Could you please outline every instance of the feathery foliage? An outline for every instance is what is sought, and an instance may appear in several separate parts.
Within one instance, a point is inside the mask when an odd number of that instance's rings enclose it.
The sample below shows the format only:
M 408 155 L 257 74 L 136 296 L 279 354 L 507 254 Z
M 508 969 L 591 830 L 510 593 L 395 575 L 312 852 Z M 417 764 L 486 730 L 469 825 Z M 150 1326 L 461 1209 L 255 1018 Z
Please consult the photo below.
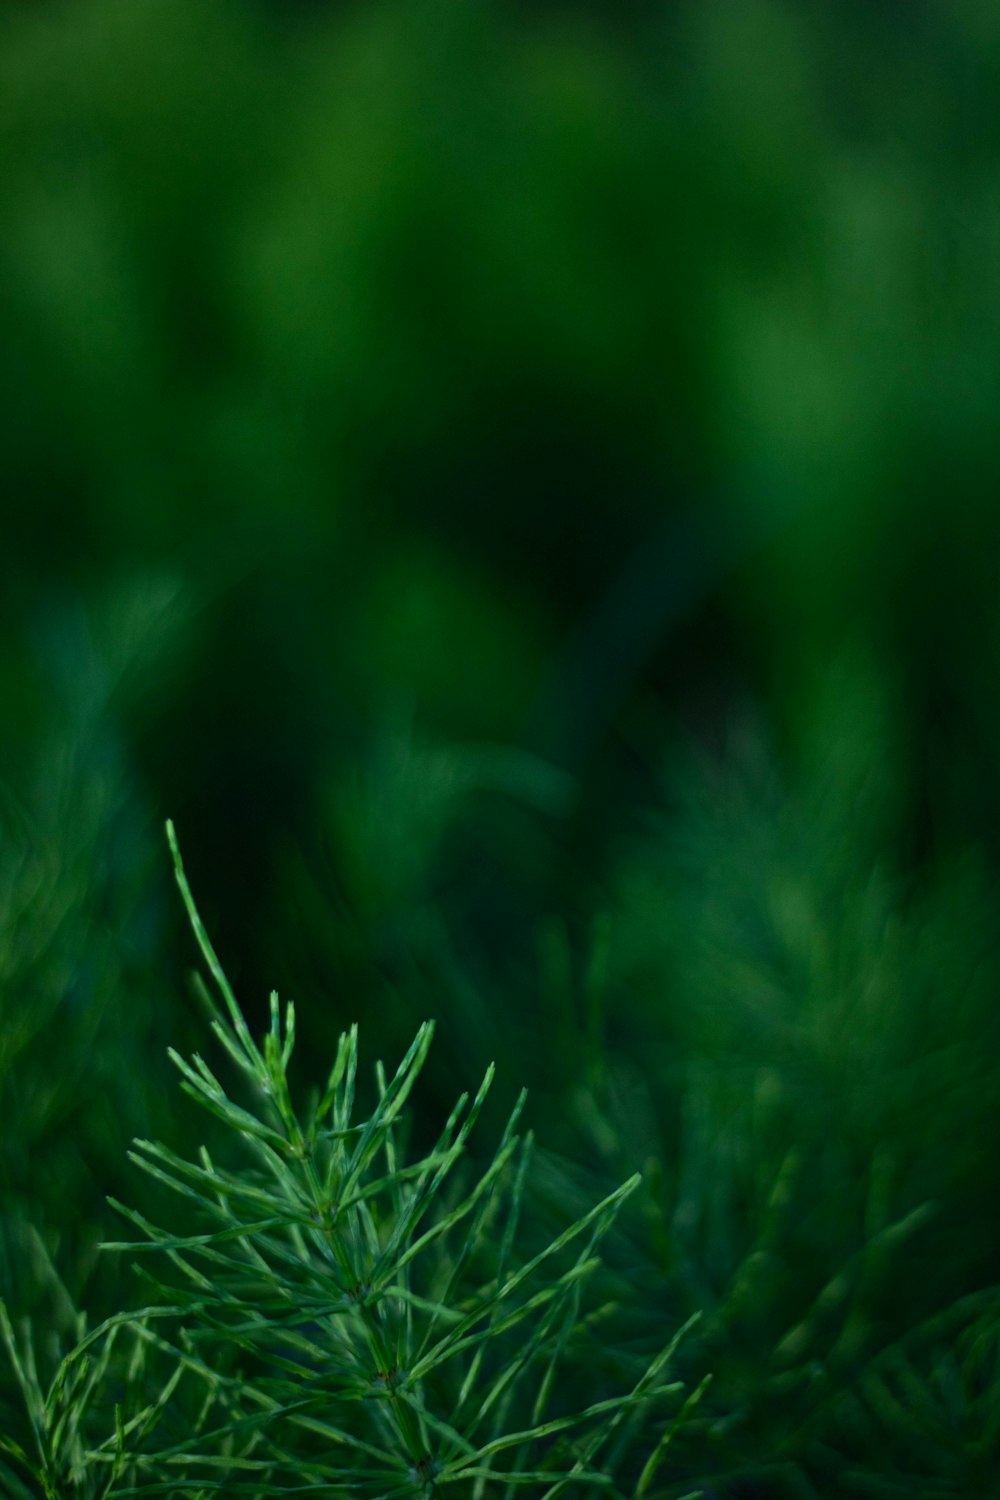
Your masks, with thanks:
M 2 1451 L 53 1500 L 64 1495 L 350 1493 L 378 1498 L 439 1494 L 456 1485 L 475 1497 L 572 1494 L 647 1495 L 676 1426 L 701 1396 L 669 1375 L 683 1327 L 652 1357 L 627 1391 L 569 1410 L 563 1390 L 565 1366 L 587 1357 L 594 1336 L 583 1293 L 600 1268 L 599 1246 L 640 1179 L 635 1175 L 538 1249 L 521 1254 L 518 1231 L 531 1163 L 532 1136 L 516 1134 L 526 1096 L 517 1099 L 488 1167 L 473 1181 L 462 1173 L 464 1151 L 494 1077 L 491 1066 L 473 1099 L 462 1095 L 430 1150 L 408 1152 L 405 1106 L 427 1055 L 434 1027 L 424 1024 L 392 1078 L 377 1065 L 377 1098 L 369 1118 L 357 1123 L 358 1027 L 342 1035 L 325 1087 L 303 1108 L 295 1104 L 289 1070 L 295 1043 L 295 1009 L 271 996 L 271 1026 L 260 1045 L 254 1040 L 193 901 L 172 829 L 167 825 L 178 883 L 215 991 L 202 986 L 215 1034 L 242 1088 L 228 1090 L 201 1056 L 172 1054 L 186 1091 L 223 1126 L 238 1155 L 225 1167 L 203 1148 L 194 1161 L 152 1141 L 137 1141 L 132 1160 L 186 1203 L 187 1232 L 174 1233 L 115 1203 L 144 1238 L 105 1249 L 156 1253 L 155 1301 L 142 1315 L 115 1317 L 78 1341 L 44 1392 L 29 1337 L 19 1341 L 4 1310 L 2 1330 L 28 1414 L 36 1455 L 8 1438 Z M 109 1384 L 120 1388 L 112 1427 L 101 1435 L 97 1407 Z M 660 1436 L 641 1442 L 639 1428 L 653 1415 Z M 11 1474 L 11 1495 L 32 1493 Z

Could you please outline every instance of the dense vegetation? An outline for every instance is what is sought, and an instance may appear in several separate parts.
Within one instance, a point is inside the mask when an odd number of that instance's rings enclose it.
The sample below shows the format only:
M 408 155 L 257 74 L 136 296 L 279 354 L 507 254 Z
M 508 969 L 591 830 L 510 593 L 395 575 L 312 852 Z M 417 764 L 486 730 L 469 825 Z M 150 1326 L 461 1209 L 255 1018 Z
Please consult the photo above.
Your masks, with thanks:
M 511 1156 L 464 1263 L 461 1236 L 442 1234 L 434 1276 L 467 1280 L 450 1308 L 425 1286 L 411 1289 L 449 1328 L 505 1274 L 503 1215 L 516 1202 L 519 1265 L 612 1201 L 596 1266 L 586 1231 L 538 1268 L 552 1317 L 511 1329 L 475 1378 L 498 1380 L 534 1333 L 528 1379 L 512 1381 L 508 1433 L 600 1407 L 587 1426 L 541 1437 L 540 1457 L 498 1447 L 496 1464 L 562 1473 L 614 1461 L 621 1493 L 678 1496 L 1000 1496 L 1000 13 L 989 0 L 814 7 L 790 1 L 223 4 L 222 0 L 11 3 L 0 18 L 0 1296 L 14 1358 L 0 1357 L 0 1494 L 124 1494 L 166 1472 L 115 1458 L 243 1423 L 204 1456 L 184 1494 L 255 1483 L 232 1455 L 270 1444 L 267 1493 L 278 1493 L 290 1391 L 309 1388 L 316 1332 L 259 1327 L 215 1347 L 211 1375 L 195 1366 L 231 1312 L 179 1294 L 176 1242 L 213 1232 L 207 1200 L 192 1203 L 135 1168 L 133 1137 L 247 1176 L 238 1215 L 263 1191 L 230 1126 L 179 1092 L 167 1048 L 196 1053 L 229 1092 L 236 1061 L 206 1035 L 205 999 L 161 831 L 173 819 L 206 925 L 243 1008 L 254 1049 L 271 1024 L 268 988 L 295 997 L 297 1128 L 307 1129 L 339 1040 L 359 1022 L 358 1122 L 381 1119 L 375 1061 L 392 1076 L 424 1020 L 438 1024 L 418 1086 L 371 1144 L 436 1173 L 454 1098 L 498 1072 L 448 1183 L 434 1195 L 442 1223 L 490 1169 L 522 1083 L 530 1175 Z M 387 1431 L 391 1470 L 408 1420 L 322 1417 L 355 1443 Z M 98 1250 L 140 1236 L 107 1201 L 167 1236 L 169 1254 Z M 50 1470 L 33 1478 L 40 1392 L 52 1390 Z M 404 1220 L 419 1169 L 389 1188 L 376 1231 Z M 302 1226 L 274 1226 L 245 1253 L 278 1262 Z M 451 1424 L 460 1367 L 444 1371 L 433 1414 Z M 406 1477 L 504 1494 L 484 1473 Z

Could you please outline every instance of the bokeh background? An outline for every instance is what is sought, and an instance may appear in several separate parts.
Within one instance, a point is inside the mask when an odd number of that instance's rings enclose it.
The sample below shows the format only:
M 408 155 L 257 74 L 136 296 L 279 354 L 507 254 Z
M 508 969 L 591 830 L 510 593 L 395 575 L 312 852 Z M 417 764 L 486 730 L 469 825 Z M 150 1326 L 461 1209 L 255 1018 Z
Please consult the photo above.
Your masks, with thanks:
M 194 953 L 171 882 L 161 823 L 173 816 L 205 917 L 249 1013 L 259 1017 L 271 985 L 298 1000 L 308 1078 L 355 1018 L 370 1058 L 395 1059 L 427 1014 L 440 1022 L 424 1107 L 428 1123 L 495 1056 L 505 1104 L 526 1081 L 543 1155 L 540 1216 L 643 1166 L 648 1187 L 619 1247 L 652 1326 L 705 1310 L 681 1357 L 716 1380 L 677 1452 L 663 1495 L 997 1495 L 1000 1076 L 1000 421 L 1000 9 L 990 0 L 672 0 L 461 0 L 78 0 L 10 3 L 0 13 L 0 781 L 0 1295 L 55 1330 L 79 1301 L 100 1315 L 122 1291 L 94 1248 L 112 1225 L 107 1192 L 137 1203 L 145 1189 L 123 1154 L 131 1135 L 197 1133 L 163 1055 L 168 1042 L 199 1045 L 203 1023 L 186 979 Z

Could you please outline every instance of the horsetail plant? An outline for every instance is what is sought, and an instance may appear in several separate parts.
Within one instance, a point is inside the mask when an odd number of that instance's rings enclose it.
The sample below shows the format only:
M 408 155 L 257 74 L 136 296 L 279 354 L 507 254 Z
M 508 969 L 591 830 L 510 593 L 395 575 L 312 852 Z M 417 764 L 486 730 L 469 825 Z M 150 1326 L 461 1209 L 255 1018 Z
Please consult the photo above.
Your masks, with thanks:
M 367 1120 L 355 1121 L 358 1027 L 342 1035 L 325 1087 L 302 1108 L 294 1100 L 288 1072 L 295 1042 L 295 1010 L 271 995 L 270 1030 L 256 1043 L 195 907 L 171 824 L 166 825 L 178 885 L 213 988 L 200 984 L 214 1032 L 241 1082 L 240 1103 L 201 1057 L 172 1054 L 185 1090 L 225 1128 L 219 1137 L 239 1143 L 239 1164 L 225 1167 L 202 1148 L 194 1161 L 152 1141 L 136 1141 L 132 1159 L 195 1212 L 198 1232 L 175 1234 L 113 1201 L 143 1237 L 105 1249 L 155 1253 L 172 1271 L 170 1284 L 142 1270 L 160 1300 L 147 1313 L 94 1330 L 65 1361 L 56 1382 L 90 1392 L 107 1371 L 109 1342 L 127 1330 L 138 1352 L 164 1358 L 168 1372 L 157 1394 L 116 1410 L 113 1433 L 77 1443 L 72 1465 L 47 1461 L 46 1400 L 33 1392 L 41 1466 L 11 1448 L 47 1496 L 224 1495 L 338 1494 L 382 1500 L 450 1495 L 480 1500 L 589 1495 L 650 1496 L 667 1442 L 695 1399 L 666 1374 L 681 1328 L 623 1393 L 568 1410 L 566 1388 L 580 1389 L 579 1364 L 593 1355 L 594 1337 L 582 1293 L 600 1265 L 597 1250 L 640 1178 L 633 1177 L 543 1246 L 522 1257 L 518 1247 L 533 1141 L 516 1133 L 526 1096 L 519 1096 L 488 1166 L 471 1182 L 459 1166 L 494 1077 L 491 1065 L 474 1097 L 461 1096 L 431 1150 L 407 1160 L 405 1106 L 431 1047 L 433 1026 L 424 1023 L 392 1078 L 378 1064 L 376 1105 Z M 199 1394 L 178 1405 L 177 1387 L 185 1376 Z M 71 1407 L 62 1432 L 84 1430 Z M 171 1317 L 178 1325 L 173 1339 L 161 1330 Z

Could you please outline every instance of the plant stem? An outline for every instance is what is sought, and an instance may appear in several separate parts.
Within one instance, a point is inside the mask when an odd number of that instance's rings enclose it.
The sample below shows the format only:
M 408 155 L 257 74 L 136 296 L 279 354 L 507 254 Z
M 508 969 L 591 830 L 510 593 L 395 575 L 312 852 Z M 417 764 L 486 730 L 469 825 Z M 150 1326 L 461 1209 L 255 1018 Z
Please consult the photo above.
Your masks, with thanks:
M 364 1287 L 368 1278 L 359 1276 L 351 1261 L 347 1248 L 335 1225 L 328 1222 L 328 1211 L 313 1164 L 308 1160 L 303 1160 L 304 1173 L 321 1231 L 345 1277 L 348 1289 L 358 1288 L 357 1307 L 374 1367 L 373 1376 L 384 1380 L 392 1413 L 400 1439 L 413 1465 L 418 1468 L 429 1456 L 425 1451 L 418 1424 L 411 1409 L 394 1388 L 395 1362 L 391 1359 L 380 1329 L 375 1311 L 365 1300 Z M 428 1479 L 426 1493 L 434 1493 L 433 1482 Z

